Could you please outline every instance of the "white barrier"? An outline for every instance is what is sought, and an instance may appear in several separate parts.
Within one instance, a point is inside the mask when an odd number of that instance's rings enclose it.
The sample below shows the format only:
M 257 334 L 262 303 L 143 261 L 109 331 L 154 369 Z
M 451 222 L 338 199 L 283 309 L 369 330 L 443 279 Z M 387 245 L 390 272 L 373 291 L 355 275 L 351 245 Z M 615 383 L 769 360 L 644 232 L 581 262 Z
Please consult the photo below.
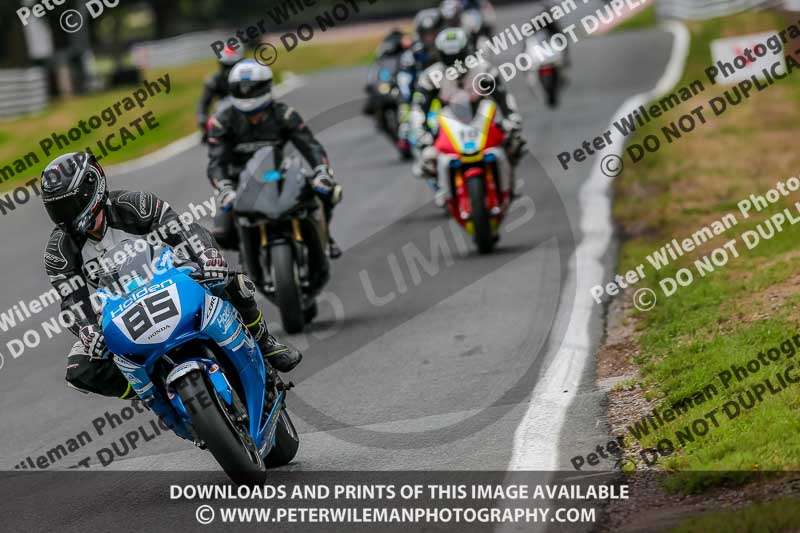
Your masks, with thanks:
M 689 20 L 703 20 L 732 15 L 749 10 L 779 7 L 784 4 L 784 0 L 659 0 L 656 6 L 657 13 L 662 17 Z
M 47 105 L 49 99 L 47 78 L 45 69 L 38 67 L 33 68 L 0 70 L 0 117 L 10 117 L 40 111 Z
M 229 39 L 232 34 L 221 31 L 206 31 L 185 34 L 163 40 L 143 42 L 133 46 L 131 52 L 134 62 L 141 68 L 157 68 L 171 66 L 180 66 L 204 59 L 211 59 L 215 57 L 210 45 L 214 41 Z

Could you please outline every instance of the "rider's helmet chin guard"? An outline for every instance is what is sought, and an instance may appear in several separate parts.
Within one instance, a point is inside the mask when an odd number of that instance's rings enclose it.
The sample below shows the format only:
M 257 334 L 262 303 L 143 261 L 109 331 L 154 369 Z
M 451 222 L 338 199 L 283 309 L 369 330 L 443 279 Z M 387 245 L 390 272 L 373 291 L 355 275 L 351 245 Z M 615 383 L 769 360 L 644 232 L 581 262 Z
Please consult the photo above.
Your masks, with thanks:
M 273 74 L 270 68 L 253 60 L 246 60 L 238 62 L 231 71 L 228 79 L 232 105 L 239 111 L 248 115 L 256 114 L 266 109 L 273 101 L 272 89 L 273 83 Z
M 439 53 L 441 61 L 447 66 L 453 66 L 457 60 L 465 61 L 470 52 L 469 39 L 465 31 L 460 28 L 447 28 L 438 34 L 436 38 L 436 47 Z
M 45 208 L 50 218 L 56 225 L 73 234 L 83 235 L 94 226 L 97 218 L 104 209 L 108 198 L 107 180 L 104 170 L 91 153 L 69 153 L 61 156 L 52 161 L 42 173 L 41 182 L 42 197 Z

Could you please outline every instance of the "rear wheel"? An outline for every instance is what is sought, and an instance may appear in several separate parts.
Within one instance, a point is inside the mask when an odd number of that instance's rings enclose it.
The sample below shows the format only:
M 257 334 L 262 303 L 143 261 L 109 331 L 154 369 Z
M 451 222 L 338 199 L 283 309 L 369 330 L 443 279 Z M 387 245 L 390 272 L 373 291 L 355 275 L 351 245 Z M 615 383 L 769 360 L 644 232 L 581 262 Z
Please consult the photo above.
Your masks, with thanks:
M 200 371 L 192 371 L 175 383 L 179 395 L 191 418 L 194 431 L 234 483 L 250 485 L 263 484 L 266 478 L 265 465 L 248 431 L 243 426 L 247 422 L 235 422 L 226 405 L 217 395 L 215 389 L 207 384 L 204 373 Z
M 554 69 L 552 73 L 548 76 L 543 77 L 542 81 L 545 90 L 548 107 L 553 108 L 557 107 L 559 102 L 560 78 L 558 69 Z
M 480 253 L 485 254 L 492 252 L 495 243 L 495 239 L 491 227 L 491 221 L 486 202 L 486 196 L 484 179 L 481 176 L 468 179 L 467 185 L 472 215 L 472 219 L 474 230 L 474 239 Z
M 270 251 L 274 273 L 275 297 L 284 330 L 289 334 L 300 333 L 303 329 L 305 324 L 300 287 L 300 282 L 296 264 L 291 246 L 287 243 L 274 245 Z
M 384 112 L 384 128 L 387 133 L 391 138 L 396 139 L 398 134 L 399 126 L 399 122 L 396 108 L 388 107 Z
M 284 406 L 280 413 L 275 435 L 275 445 L 265 459 L 265 465 L 268 467 L 276 467 L 283 466 L 289 463 L 295 456 L 299 447 L 299 437 L 289 415 Z

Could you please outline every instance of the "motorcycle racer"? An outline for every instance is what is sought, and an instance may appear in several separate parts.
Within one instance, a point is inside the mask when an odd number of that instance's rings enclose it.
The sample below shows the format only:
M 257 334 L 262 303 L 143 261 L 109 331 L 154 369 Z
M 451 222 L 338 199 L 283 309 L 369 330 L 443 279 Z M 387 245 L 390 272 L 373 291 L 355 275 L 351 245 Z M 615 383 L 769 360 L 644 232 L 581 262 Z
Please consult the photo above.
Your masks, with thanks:
M 444 107 L 453 95 L 467 91 L 471 96 L 473 104 L 477 104 L 482 98 L 491 98 L 496 102 L 503 116 L 502 128 L 507 138 L 507 149 L 511 165 L 516 166 L 521 158 L 524 148 L 525 142 L 521 135 L 522 125 L 522 117 L 518 111 L 515 99 L 507 90 L 498 69 L 484 60 L 472 68 L 465 68 L 465 63 L 473 50 L 466 32 L 460 28 L 450 28 L 442 31 L 437 37 L 436 44 L 441 60 L 424 71 L 420 78 L 414 98 L 415 105 L 419 105 L 426 117 L 430 110 L 432 102 L 438 97 Z M 434 137 L 427 122 L 424 125 L 426 131 L 419 140 L 419 146 L 422 154 L 416 173 L 436 176 L 435 164 L 436 150 L 433 146 Z M 446 191 L 440 187 L 436 194 L 436 205 L 443 205 Z M 458 75 L 453 79 L 454 71 Z
M 56 158 L 44 170 L 41 180 L 42 199 L 49 217 L 56 226 L 52 231 L 44 254 L 45 270 L 51 283 L 61 296 L 62 311 L 69 310 L 76 319 L 69 330 L 80 338 L 68 353 L 66 379 L 69 385 L 81 391 L 128 399 L 136 396 L 130 384 L 110 358 L 92 301 L 90 289 L 97 287 L 101 267 L 99 259 L 107 249 L 126 239 L 136 241 L 155 234 L 163 244 L 176 250 L 177 254 L 197 264 L 202 281 L 226 281 L 223 297 L 231 302 L 258 344 L 267 363 L 280 371 L 288 372 L 300 362 L 302 355 L 292 348 L 280 344 L 268 331 L 266 321 L 255 302 L 255 284 L 242 274 L 228 276 L 228 266 L 209 233 L 197 223 L 184 224 L 169 204 L 150 193 L 117 190 L 108 192 L 105 172 L 91 153 L 70 153 Z
M 410 48 L 403 53 L 400 60 L 401 65 L 397 77 L 397 82 L 400 93 L 401 104 L 399 110 L 399 118 L 400 126 L 398 134 L 398 145 L 401 150 L 410 151 L 412 130 L 410 122 L 410 114 L 415 88 L 419 77 L 424 70 L 438 61 L 438 52 L 435 45 L 436 37 L 443 27 L 441 12 L 437 9 L 431 8 L 420 11 L 415 18 L 414 24 L 416 37 Z
M 207 142 L 209 112 L 215 99 L 219 101 L 229 96 L 228 77 L 234 65 L 244 58 L 241 49 L 235 50 L 226 46 L 221 53 L 221 58 L 219 59 L 220 69 L 205 81 L 202 95 L 197 107 L 197 122 L 203 136 L 203 143 Z
M 216 190 L 221 208 L 215 220 L 214 234 L 222 236 L 226 241 L 225 248 L 235 248 L 236 244 L 229 238 L 231 227 L 236 232 L 247 271 L 257 285 L 262 288 L 264 282 L 258 262 L 258 239 L 254 228 L 235 228 L 231 207 L 235 198 L 240 173 L 253 154 L 267 145 L 275 148 L 275 166 L 279 168 L 283 160 L 283 149 L 290 141 L 313 168 L 312 186 L 323 204 L 326 220 L 329 225 L 333 209 L 341 197 L 341 188 L 334 180 L 326 152 L 297 111 L 289 105 L 274 100 L 272 93 L 273 75 L 271 69 L 252 60 L 246 60 L 236 64 L 230 75 L 229 80 L 233 104 L 212 117 L 209 139 L 208 177 Z M 329 233 L 328 254 L 333 260 L 341 256 L 341 251 Z

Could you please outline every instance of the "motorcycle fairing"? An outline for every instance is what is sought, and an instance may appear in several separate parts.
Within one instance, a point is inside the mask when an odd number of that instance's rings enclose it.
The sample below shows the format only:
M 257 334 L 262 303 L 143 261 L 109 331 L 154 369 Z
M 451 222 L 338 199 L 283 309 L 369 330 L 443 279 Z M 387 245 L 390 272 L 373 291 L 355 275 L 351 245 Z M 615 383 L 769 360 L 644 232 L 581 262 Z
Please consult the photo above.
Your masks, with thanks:
M 441 153 L 459 155 L 462 162 L 467 163 L 479 161 L 483 158 L 482 153 L 488 147 L 498 146 L 502 141 L 503 135 L 494 122 L 497 108 L 493 101 L 483 99 L 471 123 L 466 124 L 443 113 L 438 116 L 441 127 L 441 132 L 436 142 L 435 146 Z
M 213 295 L 170 262 L 167 268 L 155 274 L 150 284 L 137 290 L 126 297 L 110 297 L 106 293 L 103 311 L 102 326 L 108 348 L 115 355 L 114 361 L 142 399 L 151 398 L 155 389 L 150 379 L 156 362 L 171 351 L 190 342 L 199 341 L 214 342 L 233 365 L 238 373 L 245 395 L 244 401 L 249 415 L 250 432 L 257 444 L 261 444 L 267 423 L 259 427 L 262 419 L 266 374 L 262 356 L 252 336 L 239 319 L 238 314 L 230 303 Z M 227 396 L 223 382 L 211 375 L 212 361 L 199 354 L 197 358 L 188 359 L 202 364 L 222 399 Z M 147 343 L 140 342 L 143 336 L 153 335 L 152 330 L 158 333 Z M 149 321 L 153 323 L 146 331 L 139 332 Z M 163 263 L 164 255 L 172 252 L 166 249 L 159 260 Z

